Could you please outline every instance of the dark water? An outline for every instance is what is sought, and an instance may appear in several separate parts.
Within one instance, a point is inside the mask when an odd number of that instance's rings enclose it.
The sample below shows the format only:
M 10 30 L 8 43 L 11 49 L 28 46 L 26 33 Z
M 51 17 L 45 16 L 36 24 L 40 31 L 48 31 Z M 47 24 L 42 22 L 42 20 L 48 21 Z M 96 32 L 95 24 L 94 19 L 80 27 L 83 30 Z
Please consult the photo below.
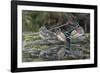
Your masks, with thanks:
M 45 40 L 41 39 L 38 33 L 28 33 L 30 34 L 26 33 L 28 34 L 23 34 L 23 43 L 22 56 L 22 60 L 23 62 L 27 62 L 42 61 L 48 61 L 63 60 L 72 60 L 85 59 L 89 59 L 90 57 L 90 41 L 89 34 L 85 34 L 85 36 L 84 34 L 85 38 L 84 40 L 80 38 L 81 39 L 71 39 L 71 46 L 69 49 L 67 46 L 64 42 L 59 41 L 56 39 L 49 39 Z

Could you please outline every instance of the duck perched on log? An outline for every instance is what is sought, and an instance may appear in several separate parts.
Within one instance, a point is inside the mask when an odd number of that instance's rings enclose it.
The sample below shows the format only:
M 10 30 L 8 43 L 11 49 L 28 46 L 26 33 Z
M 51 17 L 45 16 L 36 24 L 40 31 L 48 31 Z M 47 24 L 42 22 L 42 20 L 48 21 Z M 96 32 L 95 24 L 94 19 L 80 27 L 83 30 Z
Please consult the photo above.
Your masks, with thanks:
M 39 33 L 40 33 L 40 37 L 43 39 L 47 39 L 48 37 L 48 39 L 52 38 L 56 38 L 60 41 L 62 41 L 66 43 L 69 49 L 70 47 L 70 39 L 73 38 L 77 38 L 83 35 L 84 33 L 84 31 L 82 27 L 76 22 L 73 22 L 69 21 L 64 24 L 60 26 L 55 27 L 50 29 L 48 29 L 44 26 L 40 28 Z
M 41 38 L 45 40 L 46 39 L 56 39 L 57 38 L 54 33 L 49 30 L 44 26 L 42 26 L 39 30 L 39 34 Z

